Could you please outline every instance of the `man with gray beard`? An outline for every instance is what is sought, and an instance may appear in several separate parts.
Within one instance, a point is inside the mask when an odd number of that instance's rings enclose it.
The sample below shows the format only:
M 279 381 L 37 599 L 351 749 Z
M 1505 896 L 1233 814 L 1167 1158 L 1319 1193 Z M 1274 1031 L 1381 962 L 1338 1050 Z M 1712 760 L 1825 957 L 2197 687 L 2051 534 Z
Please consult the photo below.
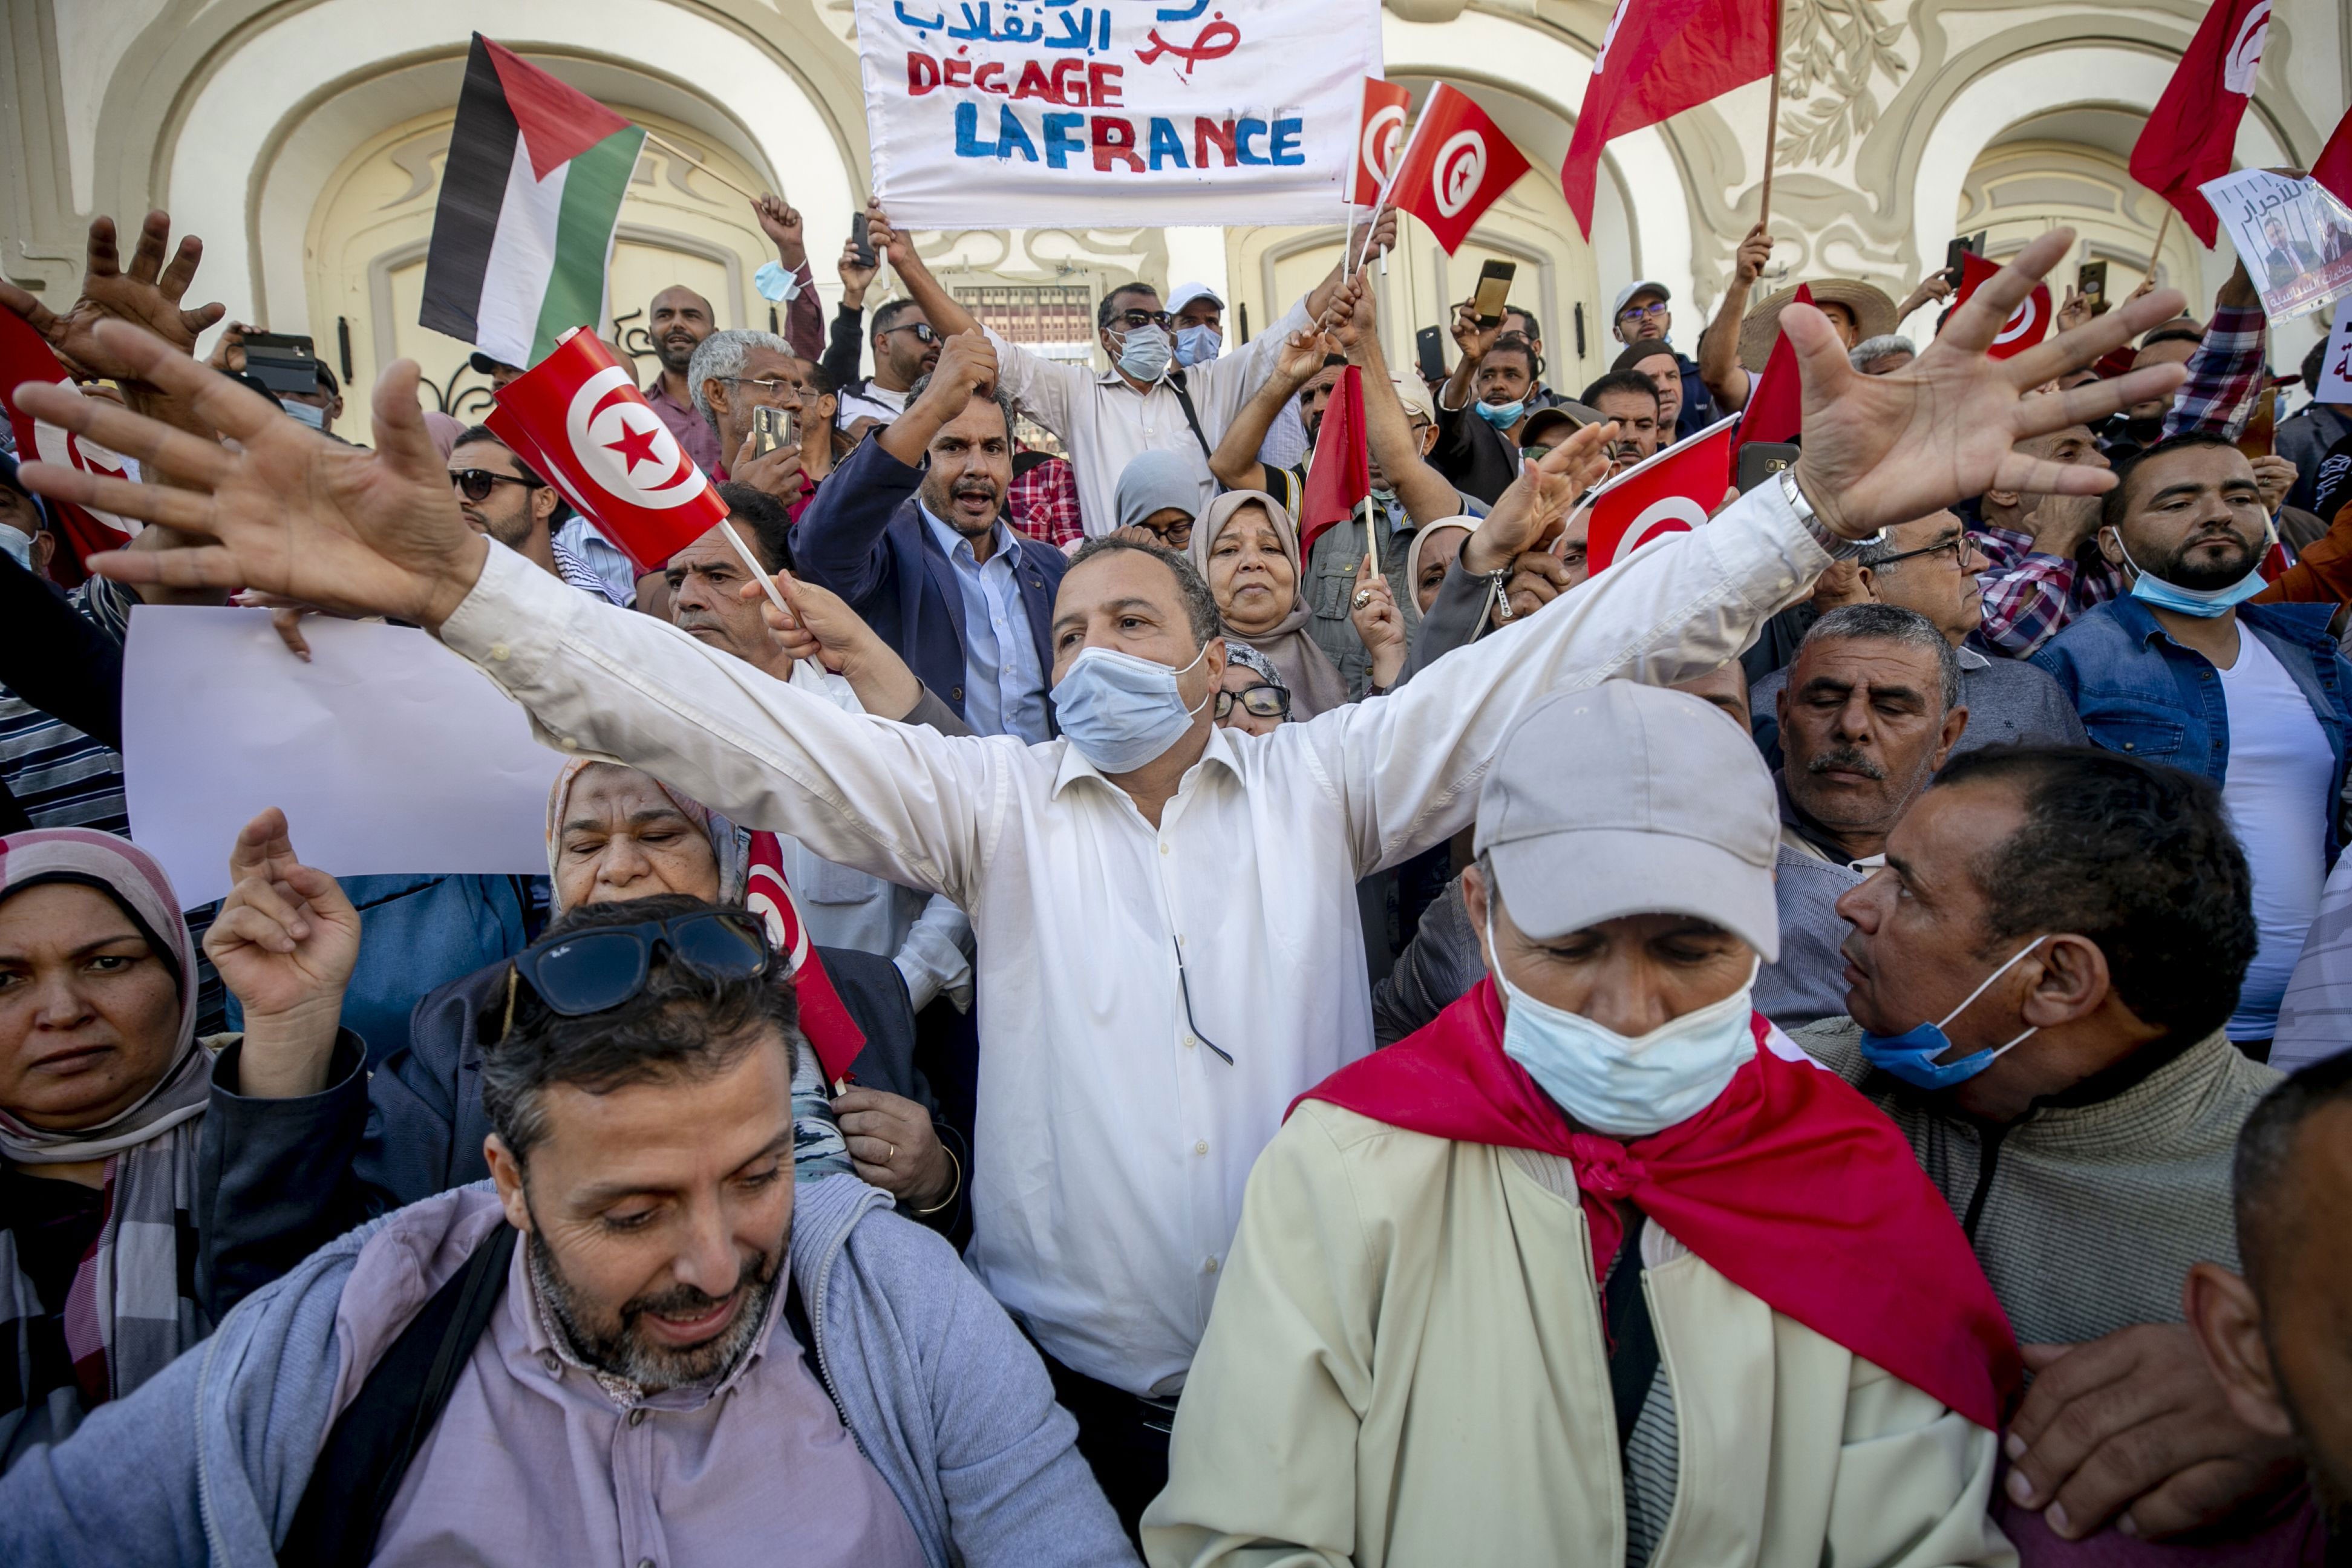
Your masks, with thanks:
M 1801 646 L 1777 701 L 1784 763 L 1778 775 L 1782 824 L 1775 887 L 1782 935 L 1780 959 L 1759 973 L 1755 1006 L 1785 1030 L 1844 1014 L 1847 984 L 1840 949 L 1849 929 L 1834 905 L 1883 856 L 1886 837 L 1943 764 L 1968 723 L 1956 652 L 1934 623 L 1913 609 L 1869 602 L 1833 610 L 1813 624 Z

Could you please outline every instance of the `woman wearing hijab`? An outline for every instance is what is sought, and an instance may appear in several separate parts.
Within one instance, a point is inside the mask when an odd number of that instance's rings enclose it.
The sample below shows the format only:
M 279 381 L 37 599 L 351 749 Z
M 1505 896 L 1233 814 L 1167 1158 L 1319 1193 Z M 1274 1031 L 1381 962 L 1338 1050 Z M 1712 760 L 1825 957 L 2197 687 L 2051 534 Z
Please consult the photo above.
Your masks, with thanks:
M 1216 697 L 1215 721 L 1220 727 L 1239 729 L 1249 734 L 1270 734 L 1290 717 L 1291 694 L 1280 673 L 1267 658 L 1244 642 L 1228 639 L 1227 661 Z
M 1405 578 L 1420 617 L 1428 616 L 1446 574 L 1482 520 L 1467 515 L 1437 521 L 1416 532 L 1407 549 Z
M 1307 629 L 1312 610 L 1298 590 L 1303 574 L 1297 534 L 1288 513 L 1272 496 L 1259 490 L 1233 490 L 1218 496 L 1192 530 L 1189 554 L 1211 588 L 1228 643 L 1243 643 L 1266 657 L 1291 694 L 1291 717 L 1303 721 L 1349 701 L 1345 682 Z M 1373 653 L 1372 687 L 1381 691 L 1395 684 L 1403 670 L 1406 649 L 1399 614 L 1381 579 L 1363 581 L 1360 571 L 1355 606 L 1357 629 Z
M 226 1307 L 213 1223 L 242 1200 L 219 1168 L 213 1110 L 216 1058 L 234 1081 L 240 1036 L 197 1037 L 197 954 L 171 884 L 157 863 L 126 840 L 87 829 L 37 829 L 0 837 L 0 1469 L 33 1446 L 66 1437 L 95 1405 L 126 1395 L 211 1331 Z M 356 948 L 359 919 L 339 897 L 319 914 L 320 970 L 289 976 L 237 961 L 235 926 L 216 931 L 213 956 L 258 1032 L 323 1001 L 329 1020 L 323 1066 L 341 1076 L 346 1103 L 363 1107 L 359 1043 L 331 1023 Z
M 1152 542 L 1180 553 L 1187 549 L 1193 530 L 1199 493 L 1197 468 L 1187 454 L 1156 448 L 1139 455 L 1122 470 L 1116 491 L 1116 508 L 1120 529 L 1141 529 Z

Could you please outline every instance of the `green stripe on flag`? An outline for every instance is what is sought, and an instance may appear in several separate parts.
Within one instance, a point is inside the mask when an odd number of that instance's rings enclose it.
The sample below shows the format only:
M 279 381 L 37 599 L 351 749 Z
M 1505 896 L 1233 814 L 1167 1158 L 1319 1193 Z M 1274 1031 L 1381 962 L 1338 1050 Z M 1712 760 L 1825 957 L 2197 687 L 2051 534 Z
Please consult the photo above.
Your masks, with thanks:
M 644 129 L 632 124 L 577 155 L 569 162 L 555 236 L 553 269 L 540 310 L 530 360 L 535 364 L 553 349 L 558 335 L 573 327 L 599 324 L 604 307 L 605 274 L 620 205 L 646 135 Z

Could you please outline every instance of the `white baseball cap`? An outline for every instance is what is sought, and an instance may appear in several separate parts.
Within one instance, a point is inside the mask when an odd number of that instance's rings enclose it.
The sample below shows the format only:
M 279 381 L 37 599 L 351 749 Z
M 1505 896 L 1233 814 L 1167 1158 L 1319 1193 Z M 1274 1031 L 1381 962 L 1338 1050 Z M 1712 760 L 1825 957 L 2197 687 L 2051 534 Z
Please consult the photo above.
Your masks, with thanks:
M 1664 300 L 1671 301 L 1671 292 L 1665 285 L 1656 280 L 1643 279 L 1628 284 L 1618 295 L 1611 313 L 1611 320 L 1612 323 L 1620 318 L 1628 304 L 1636 295 L 1645 292 L 1654 292 Z
M 1164 309 L 1172 315 L 1197 300 L 1205 299 L 1213 303 L 1222 310 L 1225 303 L 1218 294 L 1202 282 L 1194 281 L 1181 284 L 1176 287 L 1164 301 Z

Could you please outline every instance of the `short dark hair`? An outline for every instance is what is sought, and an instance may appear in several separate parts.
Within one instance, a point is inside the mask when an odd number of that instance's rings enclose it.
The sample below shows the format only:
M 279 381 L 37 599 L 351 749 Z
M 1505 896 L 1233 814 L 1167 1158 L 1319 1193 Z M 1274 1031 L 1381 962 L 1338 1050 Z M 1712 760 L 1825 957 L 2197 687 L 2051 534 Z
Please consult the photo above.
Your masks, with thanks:
M 1577 400 L 1596 409 L 1598 397 L 1614 391 L 1647 396 L 1654 403 L 1661 397 L 1656 384 L 1646 374 L 1635 370 L 1612 371 L 1589 384 Z
M 2161 327 L 2147 334 L 2137 347 L 2141 350 L 2166 342 L 2183 342 L 2200 345 L 2204 336 L 2203 330 L 2193 326 Z
M 2203 448 L 2238 449 L 2233 440 L 2211 429 L 2191 429 L 2166 437 L 2126 457 L 2114 468 L 2116 482 L 2102 500 L 2101 527 L 2118 528 L 2128 512 L 2128 496 L 2134 474 L 2148 460 L 2180 451 Z
M 2327 340 L 2323 336 L 2310 347 L 2300 366 L 2300 377 L 2308 394 L 2315 396 L 2323 370 Z
M 2271 1089 L 2254 1108 L 2240 1131 L 2233 1164 L 2233 1186 L 2239 1249 L 2243 1271 L 2259 1285 L 2259 1270 L 2300 1238 L 2303 1218 L 2285 1194 L 2290 1170 L 2305 1125 L 2312 1115 L 2331 1106 L 2352 1101 L 2352 1051 L 2342 1052 L 2305 1066 Z
M 1507 342 L 1498 342 L 1490 347 L 1481 363 L 1490 363 L 1498 356 L 1511 354 L 1521 356 L 1526 360 L 1531 380 L 1538 374 L 1540 357 L 1534 351 L 1529 343 L 1515 341 Z
M 1155 543 L 1147 543 L 1114 535 L 1091 538 L 1072 556 L 1071 570 L 1104 555 L 1123 552 L 1139 552 L 1159 561 L 1174 574 L 1197 647 L 1223 635 L 1222 618 L 1207 583 L 1187 556 Z
M 601 1013 L 569 1018 L 545 1006 L 528 985 L 518 983 L 511 1026 L 482 1052 L 481 1094 L 492 1128 L 519 1163 L 547 1131 L 541 1095 L 551 1085 L 568 1084 L 599 1096 L 630 1085 L 668 1078 L 698 1080 L 726 1070 L 772 1032 L 797 1061 L 799 1030 L 796 997 L 791 982 L 775 964 L 764 977 L 721 978 L 678 961 L 666 952 L 658 954 L 644 988 L 635 996 Z M 686 895 L 664 894 L 643 899 L 578 907 L 554 921 L 542 942 L 591 930 L 728 908 Z M 484 1013 L 485 1026 L 497 1026 L 503 1011 Z
M 1937 664 L 1939 694 L 1947 714 L 1961 701 L 1961 677 L 1957 653 L 1941 630 L 1923 614 L 1904 606 L 1874 601 L 1843 605 L 1824 614 L 1804 634 L 1798 651 L 1816 643 L 1841 640 L 1883 640 L 1930 652 Z
M 1011 439 L 1017 415 L 1016 408 L 1000 380 L 989 399 L 1000 409 L 1004 421 L 1008 443 Z M 906 406 L 911 408 L 924 395 L 931 384 L 934 373 L 928 372 L 917 378 L 906 394 Z
M 2200 1039 L 2229 1019 L 2257 943 L 2247 862 L 2228 821 L 2218 786 L 2200 774 L 2091 747 L 1993 746 L 1949 760 L 1930 787 L 1938 790 L 1981 783 L 2011 789 L 2020 798 L 2025 823 L 2006 841 L 1976 854 L 1969 870 L 1988 904 L 1987 956 L 2030 931 L 2068 931 L 2092 939 L 2106 957 L 2115 991 L 2134 1015 L 2179 1042 Z
M 1152 285 L 1138 281 L 1119 285 L 1109 290 L 1099 303 L 1097 310 L 1097 330 L 1108 328 L 1114 316 L 1123 309 L 1116 303 L 1122 298 L 1147 294 L 1158 299 L 1160 291 Z
M 805 394 L 812 397 L 835 395 L 838 389 L 832 377 L 818 361 L 800 358 L 797 363 L 802 369 Z
M 793 521 L 781 500 L 747 484 L 732 481 L 717 486 L 719 496 L 728 506 L 732 519 L 750 524 L 747 542 L 771 574 L 795 569 L 790 542 Z
M 1647 375 L 1637 367 L 1655 356 L 1677 360 L 1677 354 L 1664 339 L 1640 339 L 1625 348 L 1616 358 L 1611 367 L 1612 373 L 1632 372 Z
M 918 301 L 910 298 L 900 298 L 888 300 L 876 309 L 871 329 L 871 336 L 877 340 L 894 329 L 899 319 L 909 310 L 919 308 Z
M 1520 317 L 1527 322 L 1527 334 L 1530 339 L 1540 340 L 1543 334 L 1539 320 L 1532 311 L 1514 304 L 1506 304 L 1503 313 L 1505 321 L 1514 315 Z
M 546 483 L 525 460 L 497 433 L 486 425 L 474 425 L 461 431 L 451 445 L 451 452 L 463 446 L 480 443 L 494 444 L 509 452 L 513 458 L 520 477 L 534 486 Z
M 314 362 L 319 387 L 330 400 L 340 395 L 340 384 L 331 368 L 323 362 Z

